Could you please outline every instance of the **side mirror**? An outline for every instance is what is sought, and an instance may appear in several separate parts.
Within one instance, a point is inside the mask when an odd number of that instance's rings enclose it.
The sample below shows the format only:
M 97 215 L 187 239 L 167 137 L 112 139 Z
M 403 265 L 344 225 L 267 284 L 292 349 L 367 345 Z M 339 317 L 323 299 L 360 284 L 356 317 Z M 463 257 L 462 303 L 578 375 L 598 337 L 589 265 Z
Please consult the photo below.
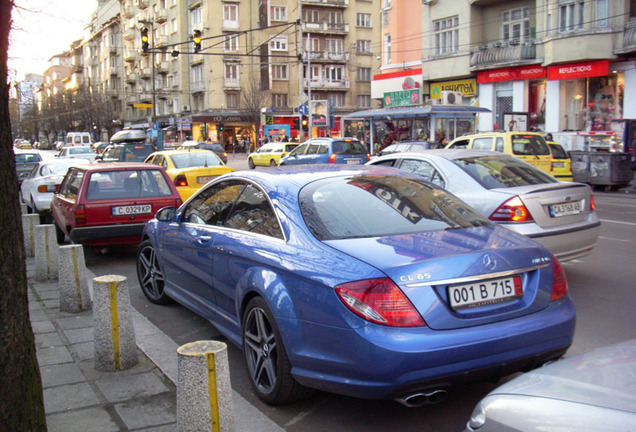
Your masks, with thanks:
M 168 207 L 165 207 L 156 212 L 156 219 L 162 222 L 171 222 L 174 220 L 176 213 L 176 207 L 172 206 Z

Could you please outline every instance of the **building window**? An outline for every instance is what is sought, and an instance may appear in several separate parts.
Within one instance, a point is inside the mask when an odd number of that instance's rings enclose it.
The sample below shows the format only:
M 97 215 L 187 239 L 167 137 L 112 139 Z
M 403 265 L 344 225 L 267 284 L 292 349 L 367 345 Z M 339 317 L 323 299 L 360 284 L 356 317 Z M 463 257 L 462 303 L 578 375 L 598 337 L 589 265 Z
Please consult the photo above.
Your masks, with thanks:
M 584 0 L 578 0 L 576 1 L 570 1 L 565 4 L 561 4 L 559 8 L 559 28 L 560 32 L 568 32 L 583 28 L 584 4 Z
M 327 39 L 326 42 L 326 50 L 328 54 L 342 54 L 343 52 L 343 39 Z
M 192 95 L 193 107 L 194 111 L 200 111 L 203 109 L 204 105 L 204 93 L 197 93 Z
M 371 96 L 369 95 L 358 95 L 358 107 L 361 108 L 370 108 L 371 106 Z
M 238 28 L 239 25 L 238 20 L 238 5 L 232 4 L 223 4 L 223 28 Z
M 370 68 L 358 68 L 357 71 L 357 81 L 368 82 L 372 81 L 371 80 L 371 73 L 372 69 Z
M 288 51 L 288 36 L 280 36 L 273 39 L 270 42 L 270 49 L 273 51 Z
M 274 108 L 288 108 L 287 94 L 272 94 L 272 104 Z
M 168 77 L 168 82 L 169 86 L 175 87 L 179 87 L 178 73 L 179 72 L 175 71 Z
M 192 83 L 195 84 L 202 84 L 203 82 L 203 65 L 201 64 L 192 67 Z
M 436 55 L 458 52 L 458 16 L 452 17 L 440 20 L 434 21 L 434 51 Z
M 331 106 L 335 108 L 338 107 L 343 107 L 344 105 L 344 95 L 341 93 L 334 93 L 329 95 L 329 98 Z
M 231 93 L 226 93 L 226 106 L 229 108 L 239 108 L 240 102 L 240 93 L 234 92 L 229 92 Z
M 526 7 L 503 11 L 502 24 L 502 38 L 504 42 L 520 43 L 528 41 L 530 36 L 530 8 Z
M 316 38 L 311 38 L 307 40 L 306 41 L 306 50 L 309 52 L 322 52 L 322 50 L 320 44 L 320 39 Z
M 609 13 L 608 9 L 609 7 L 608 0 L 596 0 L 595 13 L 595 27 L 608 27 L 609 23 L 608 22 Z
M 302 13 L 303 15 L 303 21 L 307 23 L 318 23 L 319 21 L 319 15 L 318 10 L 310 9 L 303 9 Z
M 235 35 L 230 35 L 225 38 L 224 45 L 224 51 L 227 52 L 235 52 L 239 50 L 239 44 L 238 46 L 239 37 Z
M 390 34 L 386 34 L 384 38 L 384 64 L 391 64 L 391 36 Z
M 272 21 L 287 21 L 287 7 L 285 6 L 271 6 L 270 11 L 271 22 Z
M 331 11 L 326 13 L 326 18 L 328 29 L 344 30 L 344 24 L 343 13 L 340 11 Z
M 366 27 L 370 28 L 372 26 L 371 19 L 371 14 L 361 13 L 357 13 L 356 16 L 356 25 L 359 27 Z
M 272 79 L 275 80 L 287 80 L 289 79 L 288 74 L 288 65 L 285 65 L 275 64 L 273 65 L 272 66 Z
M 173 98 L 172 101 L 172 112 L 174 113 L 178 113 L 181 111 L 180 106 L 180 102 L 179 98 Z
M 357 40 L 357 54 L 368 55 L 372 54 L 371 49 L 372 43 L 371 45 L 371 40 Z
M 327 81 L 330 82 L 340 82 L 343 80 L 344 76 L 344 68 L 341 66 L 337 66 L 331 65 L 333 66 L 327 66 L 325 69 L 325 76 Z
M 226 84 L 233 85 L 239 85 L 239 65 L 236 63 L 226 63 L 225 68 L 225 80 Z
M 201 29 L 202 27 L 202 10 L 201 6 L 195 8 L 190 11 L 190 20 L 191 28 L 194 29 Z
M 178 23 L 177 19 L 172 19 L 171 22 L 171 33 L 175 33 L 178 32 Z

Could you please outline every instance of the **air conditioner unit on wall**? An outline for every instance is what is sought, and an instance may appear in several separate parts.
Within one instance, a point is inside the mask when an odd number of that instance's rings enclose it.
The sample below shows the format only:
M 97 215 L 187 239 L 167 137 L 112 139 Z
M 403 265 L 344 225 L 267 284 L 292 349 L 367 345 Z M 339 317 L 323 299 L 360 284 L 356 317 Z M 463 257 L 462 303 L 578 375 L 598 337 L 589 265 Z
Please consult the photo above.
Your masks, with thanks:
M 461 92 L 451 91 L 442 91 L 441 98 L 442 102 L 441 103 L 445 105 L 447 104 L 460 105 L 462 104 L 462 94 Z
M 183 105 L 182 107 L 182 111 L 185 112 L 185 111 L 189 111 L 191 110 L 189 105 Z

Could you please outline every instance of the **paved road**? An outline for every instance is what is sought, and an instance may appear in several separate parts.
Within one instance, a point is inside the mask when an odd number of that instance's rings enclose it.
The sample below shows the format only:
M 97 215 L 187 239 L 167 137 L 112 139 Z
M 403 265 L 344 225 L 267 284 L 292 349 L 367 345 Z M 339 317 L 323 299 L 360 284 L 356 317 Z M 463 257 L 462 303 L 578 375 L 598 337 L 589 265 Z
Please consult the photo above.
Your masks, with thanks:
M 587 257 L 564 264 L 570 287 L 570 293 L 577 307 L 578 314 L 576 335 L 568 356 L 587 351 L 593 348 L 629 339 L 636 338 L 636 328 L 633 324 L 633 315 L 636 308 L 636 292 L 633 288 L 633 268 L 636 264 L 636 194 L 596 192 L 595 196 L 597 211 L 602 221 L 601 236 L 595 251 Z M 346 431 L 384 432 L 388 431 L 462 431 L 475 403 L 497 385 L 490 383 L 476 383 L 455 392 L 442 404 L 409 409 L 390 401 L 368 401 L 318 392 L 309 401 L 285 407 L 270 407 L 261 403 L 251 392 L 240 351 L 231 345 L 228 350 L 231 368 L 232 387 L 285 430 L 293 432 Z M 121 247 L 102 254 L 87 248 L 86 255 L 88 268 L 98 275 L 113 273 L 129 276 L 132 305 L 180 345 L 198 339 L 224 339 L 213 326 L 179 305 L 157 306 L 146 301 L 136 281 L 135 258 L 136 247 Z M 246 154 L 229 155 L 228 164 L 238 170 L 247 169 Z

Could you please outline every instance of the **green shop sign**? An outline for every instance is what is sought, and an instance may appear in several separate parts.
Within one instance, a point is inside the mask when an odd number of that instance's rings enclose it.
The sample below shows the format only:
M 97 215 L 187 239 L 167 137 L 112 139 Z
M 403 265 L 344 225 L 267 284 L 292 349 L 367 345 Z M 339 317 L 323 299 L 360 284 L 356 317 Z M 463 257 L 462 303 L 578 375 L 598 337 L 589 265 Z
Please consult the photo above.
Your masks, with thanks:
M 398 91 L 392 92 L 388 92 L 384 93 L 384 106 L 387 107 L 412 106 L 416 105 L 420 105 L 420 89 L 413 89 L 411 90 Z

